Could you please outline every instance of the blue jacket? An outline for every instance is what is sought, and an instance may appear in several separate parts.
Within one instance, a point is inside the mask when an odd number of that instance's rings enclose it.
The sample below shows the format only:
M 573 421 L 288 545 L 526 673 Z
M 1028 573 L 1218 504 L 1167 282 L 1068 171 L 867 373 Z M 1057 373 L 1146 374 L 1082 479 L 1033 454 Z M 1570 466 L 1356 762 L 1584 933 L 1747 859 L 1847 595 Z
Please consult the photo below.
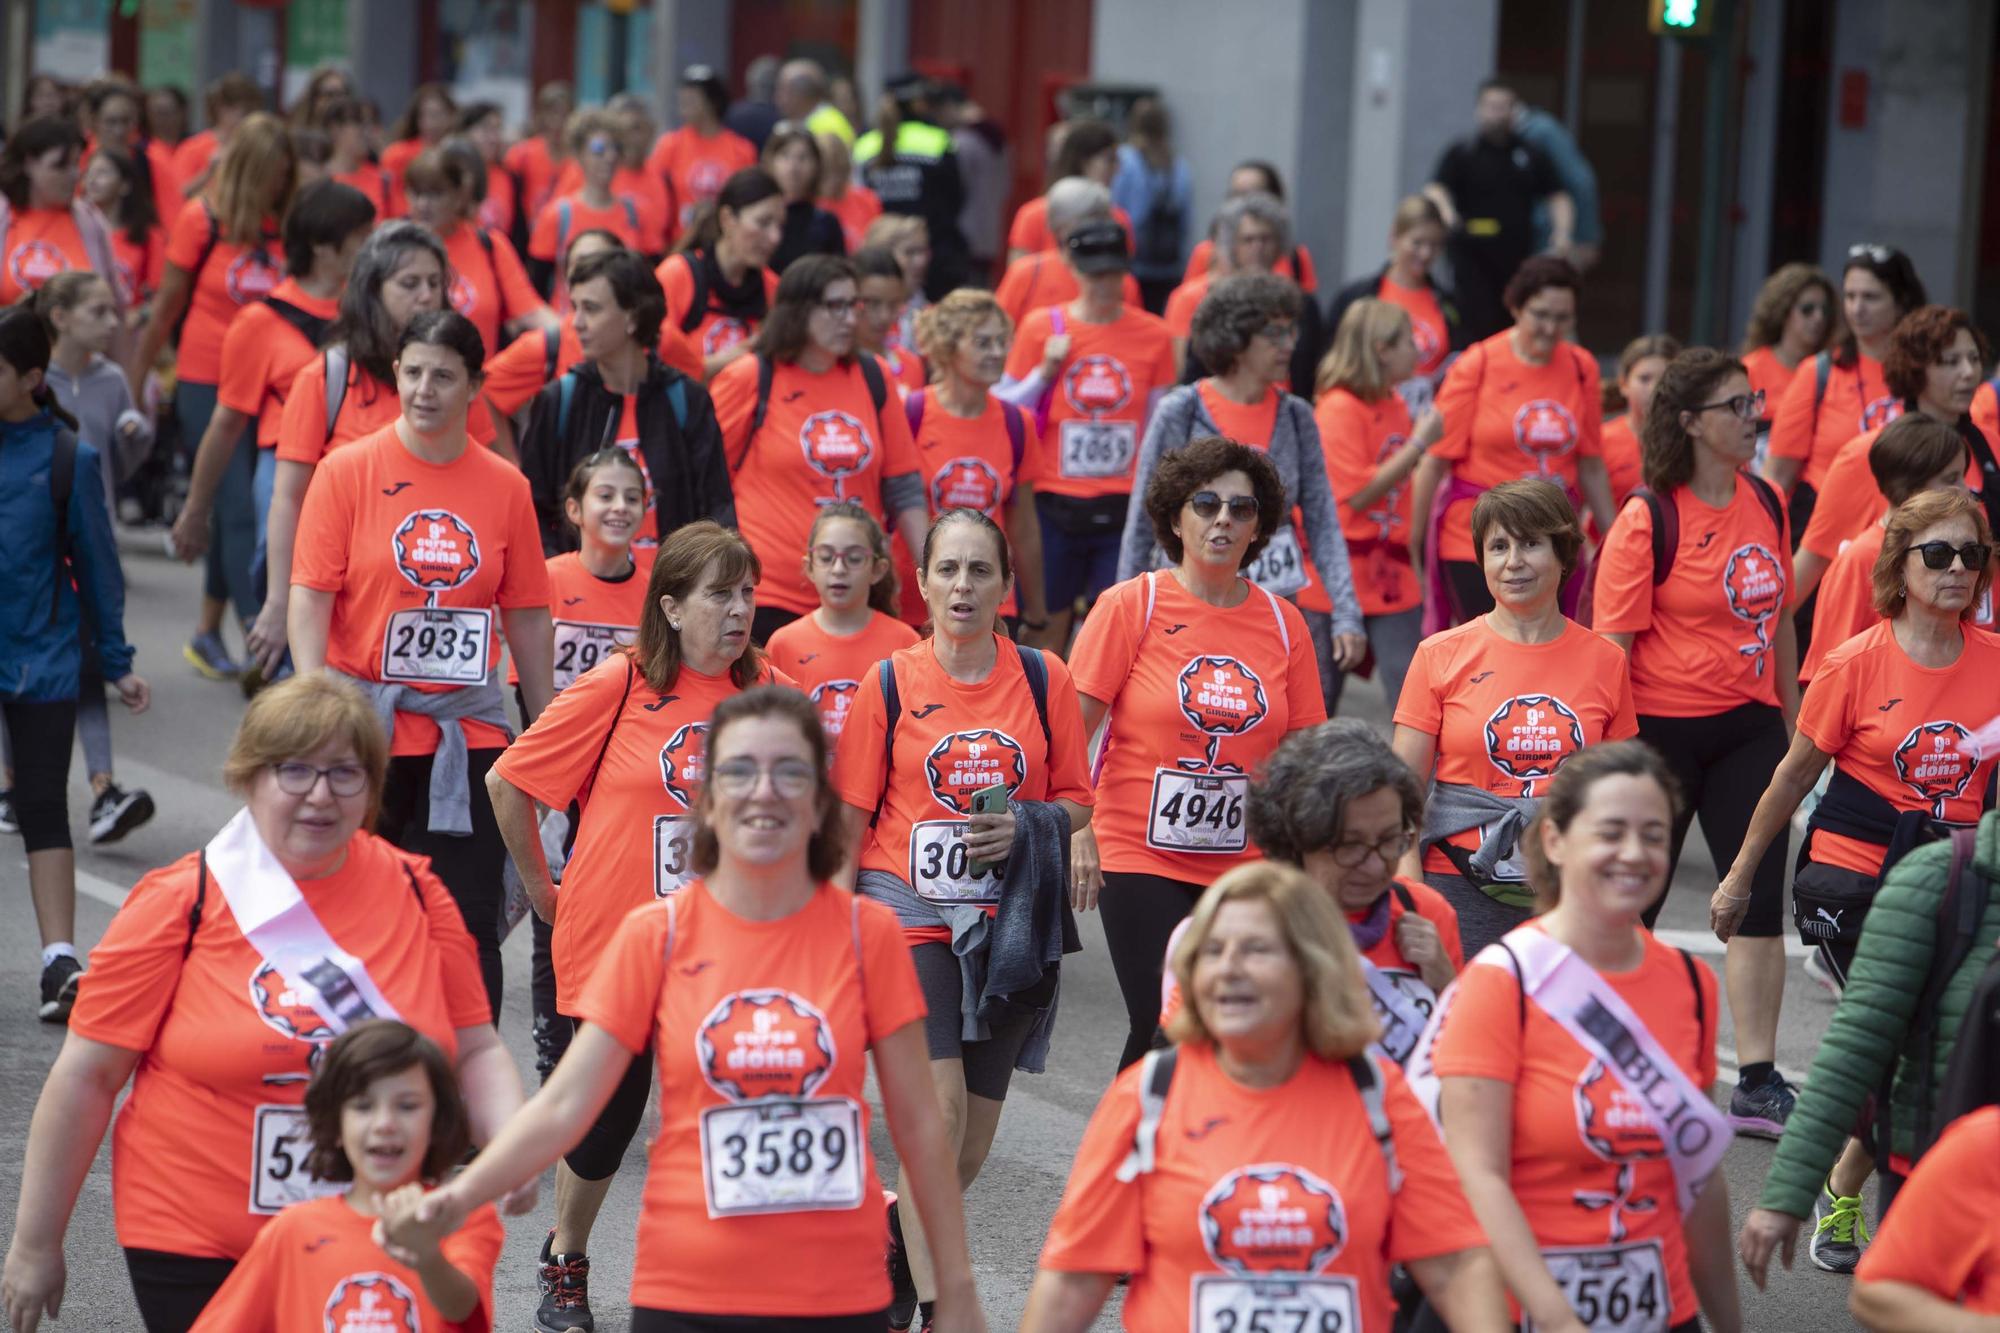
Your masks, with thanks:
M 1526 107 L 1514 124 L 1515 133 L 1522 141 L 1545 154 L 1574 205 L 1575 219 L 1572 241 L 1579 245 L 1602 246 L 1604 238 L 1595 171 L 1562 121 L 1538 108 Z M 1546 249 L 1550 242 L 1553 228 L 1545 198 L 1535 203 L 1536 249 Z
M 1179 280 L 1183 277 L 1188 245 L 1188 232 L 1194 217 L 1192 171 L 1186 159 L 1176 154 L 1166 172 L 1154 172 L 1137 147 L 1127 144 L 1117 149 L 1118 168 L 1110 187 L 1113 202 L 1128 213 L 1136 233 L 1141 235 L 1156 199 L 1164 198 L 1165 209 L 1177 219 L 1174 259 L 1151 263 L 1144 254 L 1135 255 L 1131 269 L 1137 278 L 1148 281 Z
M 95 449 L 79 442 L 68 516 L 75 586 L 65 577 L 59 590 L 50 471 L 58 423 L 45 411 L 22 423 L 0 422 L 0 699 L 41 702 L 75 699 L 80 686 L 79 593 L 90 603 L 104 678 L 110 682 L 131 673 L 134 654 L 123 630 L 124 585 L 103 490 L 102 467 Z

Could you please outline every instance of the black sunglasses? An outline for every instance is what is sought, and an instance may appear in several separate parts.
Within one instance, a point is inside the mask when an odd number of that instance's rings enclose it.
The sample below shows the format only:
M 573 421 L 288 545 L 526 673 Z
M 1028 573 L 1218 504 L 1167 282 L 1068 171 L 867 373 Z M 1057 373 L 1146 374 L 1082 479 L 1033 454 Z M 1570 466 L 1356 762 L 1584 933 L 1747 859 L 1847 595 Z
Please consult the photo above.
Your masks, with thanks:
M 1948 570 L 1955 555 L 1967 571 L 1977 573 L 1986 567 L 1992 553 L 1992 546 L 1972 541 L 1956 548 L 1944 540 L 1934 540 L 1906 548 L 1905 554 L 1916 553 L 1920 555 L 1926 568 L 1935 571 Z
M 1225 501 L 1213 491 L 1203 490 L 1194 494 L 1187 502 L 1197 516 L 1204 519 L 1212 519 L 1223 508 Z M 1231 496 L 1226 502 L 1230 517 L 1238 522 L 1247 522 L 1255 519 L 1259 512 L 1259 502 L 1254 495 Z

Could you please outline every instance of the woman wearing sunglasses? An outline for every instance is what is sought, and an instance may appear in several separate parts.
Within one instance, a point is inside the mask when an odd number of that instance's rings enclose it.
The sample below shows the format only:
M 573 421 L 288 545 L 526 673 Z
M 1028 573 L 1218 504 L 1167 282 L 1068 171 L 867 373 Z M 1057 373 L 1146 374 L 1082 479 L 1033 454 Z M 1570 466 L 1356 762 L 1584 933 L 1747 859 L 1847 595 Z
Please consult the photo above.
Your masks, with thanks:
M 1814 265 L 1796 262 L 1781 266 L 1766 279 L 1754 301 L 1739 351 L 1754 389 L 1766 392 L 1767 412 L 1776 408 L 1799 367 L 1827 349 L 1841 325 L 1836 315 L 1837 303 L 1832 281 Z
M 1726 975 L 1740 1071 L 1729 1114 L 1739 1132 L 1777 1138 L 1795 1097 L 1773 1065 L 1785 966 L 1782 933 L 1784 846 L 1776 841 L 1751 862 L 1740 862 L 1751 809 L 1787 750 L 1787 723 L 1798 711 L 1796 640 L 1788 609 L 1790 532 L 1774 487 L 1744 470 L 1754 454 L 1763 404 L 1740 361 L 1716 349 L 1694 348 L 1677 355 L 1659 382 L 1643 428 L 1647 493 L 1630 499 L 1607 535 L 1595 572 L 1595 629 L 1628 651 L 1639 735 L 1665 757 L 1685 798 L 1672 829 L 1674 863 L 1696 815 L 1717 865 L 1740 863 L 1735 914 L 1717 921 L 1717 935 L 1728 943 Z M 1665 893 L 1644 915 L 1650 928 Z

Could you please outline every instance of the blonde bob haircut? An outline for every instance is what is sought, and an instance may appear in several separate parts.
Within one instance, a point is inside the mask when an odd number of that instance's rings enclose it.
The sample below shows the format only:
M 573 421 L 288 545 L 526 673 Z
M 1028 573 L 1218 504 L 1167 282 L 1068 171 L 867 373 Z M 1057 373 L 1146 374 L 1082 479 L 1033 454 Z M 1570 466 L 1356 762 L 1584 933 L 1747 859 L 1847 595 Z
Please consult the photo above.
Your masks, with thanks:
M 246 798 L 260 771 L 281 763 L 300 761 L 326 746 L 347 744 L 367 774 L 367 810 L 362 828 L 373 828 L 379 809 L 389 749 L 386 730 L 367 699 L 351 683 L 321 672 L 298 674 L 260 690 L 245 711 L 222 769 L 226 787 Z
M 1314 1054 L 1328 1061 L 1350 1059 L 1379 1038 L 1381 1030 L 1364 984 L 1361 963 L 1348 927 L 1324 890 L 1298 869 L 1265 860 L 1236 867 L 1216 880 L 1199 900 L 1169 961 L 1183 1004 L 1167 1026 L 1167 1035 L 1177 1043 L 1215 1044 L 1202 1020 L 1194 980 L 1195 966 L 1224 904 L 1235 901 L 1267 903 L 1300 974 L 1303 997 L 1300 1019 L 1304 1044 Z
M 1871 576 L 1872 604 L 1877 614 L 1889 620 L 1902 612 L 1906 598 L 1906 564 L 1917 536 L 1930 527 L 1962 517 L 1970 518 L 1977 543 L 1991 545 L 1991 531 L 1982 502 L 1966 489 L 1954 488 L 1916 493 L 1892 511 Z M 1973 594 L 1958 616 L 1961 621 L 1972 619 L 1994 579 L 1991 560 L 1975 574 Z
M 1395 341 L 1400 336 L 1413 336 L 1410 314 L 1398 305 L 1372 298 L 1355 299 L 1344 312 L 1329 349 L 1317 368 L 1315 392 L 1322 395 L 1338 387 L 1371 404 L 1382 400 L 1395 389 L 1386 376 L 1377 348 Z
M 1000 319 L 1004 336 L 1011 342 L 1013 326 L 1004 309 L 990 291 L 973 288 L 960 288 L 949 293 L 938 303 L 924 308 L 918 315 L 916 326 L 917 350 L 935 367 L 942 368 L 950 365 L 961 343 L 970 338 L 981 325 L 991 318 Z

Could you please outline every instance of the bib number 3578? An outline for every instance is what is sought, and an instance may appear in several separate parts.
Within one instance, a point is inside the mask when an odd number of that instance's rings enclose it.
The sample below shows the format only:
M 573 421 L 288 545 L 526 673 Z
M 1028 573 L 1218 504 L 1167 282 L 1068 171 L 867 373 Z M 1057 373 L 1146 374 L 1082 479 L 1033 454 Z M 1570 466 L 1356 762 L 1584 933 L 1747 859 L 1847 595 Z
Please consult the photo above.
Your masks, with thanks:
M 489 609 L 418 607 L 395 611 L 389 618 L 382 649 L 381 674 L 384 681 L 420 684 L 472 685 L 482 683 L 489 673 L 492 617 Z
M 1193 1278 L 1191 1333 L 1361 1333 L 1354 1279 L 1335 1276 L 1284 1278 L 1245 1278 L 1209 1274 Z
M 1579 1321 L 1593 1333 L 1665 1333 L 1669 1326 L 1671 1310 L 1660 1246 L 1655 1240 L 1619 1246 L 1544 1250 L 1543 1256 L 1552 1277 L 1562 1289 Z M 1523 1327 L 1533 1329 L 1532 1321 Z

